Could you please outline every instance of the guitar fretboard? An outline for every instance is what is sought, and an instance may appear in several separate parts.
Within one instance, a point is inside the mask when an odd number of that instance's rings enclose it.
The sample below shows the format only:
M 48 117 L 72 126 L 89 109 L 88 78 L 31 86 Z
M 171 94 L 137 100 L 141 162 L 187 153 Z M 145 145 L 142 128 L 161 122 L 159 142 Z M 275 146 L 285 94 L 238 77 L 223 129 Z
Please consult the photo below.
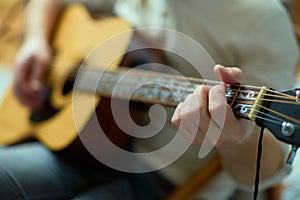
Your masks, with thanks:
M 225 84 L 221 82 L 182 76 L 170 74 L 166 74 L 158 72 L 135 69 L 118 68 L 118 70 L 109 70 L 105 71 L 93 68 L 88 68 L 81 71 L 79 77 L 77 77 L 78 84 L 77 85 L 80 90 L 99 95 L 105 97 L 123 99 L 129 99 L 133 101 L 151 104 L 159 104 L 167 106 L 176 106 L 185 99 L 188 95 L 192 93 L 197 86 L 202 85 L 206 85 L 213 86 L 217 84 Z M 239 118 L 249 118 L 248 116 L 261 88 L 252 86 L 242 85 L 232 85 L 226 84 L 226 97 L 234 112 Z

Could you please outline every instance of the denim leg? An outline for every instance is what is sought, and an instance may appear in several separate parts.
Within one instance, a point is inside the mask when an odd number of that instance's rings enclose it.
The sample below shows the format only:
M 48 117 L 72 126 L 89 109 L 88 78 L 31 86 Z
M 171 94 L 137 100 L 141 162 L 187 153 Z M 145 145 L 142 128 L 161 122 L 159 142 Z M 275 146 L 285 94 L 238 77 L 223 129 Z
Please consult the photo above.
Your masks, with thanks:
M 176 187 L 165 179 L 155 172 L 147 173 L 136 174 L 132 173 L 115 180 L 111 180 L 110 182 L 103 184 L 99 185 L 99 186 L 85 192 L 72 199 L 73 200 L 118 200 L 122 199 L 123 200 L 162 200 Z
M 27 144 L 18 145 L 11 147 L 6 147 L 0 148 L 0 195 L 1 199 L 10 200 L 19 200 L 26 199 L 30 200 L 32 199 L 39 200 L 37 199 L 45 200 L 49 199 L 53 200 L 68 199 L 76 192 L 81 190 L 81 188 L 84 184 L 84 180 L 69 166 L 61 160 L 56 157 L 54 153 L 50 151 L 38 143 L 29 143 Z
M 120 179 L 118 180 L 112 181 L 108 183 L 104 184 L 101 185 L 90 190 L 88 190 L 74 198 L 71 200 L 103 200 L 121 200 L 119 199 L 126 200 L 134 200 L 134 196 L 132 193 L 132 189 L 128 180 L 126 179 Z
M 170 182 L 158 172 L 147 172 L 149 173 L 133 174 L 131 175 L 130 179 L 131 185 L 134 191 L 135 198 L 133 199 L 140 200 L 162 200 L 175 189 L 175 185 Z
M 117 200 L 122 199 L 127 200 L 155 200 L 159 200 L 164 198 L 166 194 L 173 190 L 174 186 L 167 181 L 156 172 L 140 174 L 129 174 L 116 171 L 98 163 L 79 162 L 75 159 L 68 159 L 67 157 L 51 152 L 39 143 L 29 143 L 10 147 L 6 147 L 0 148 L 0 199 L 11 200 L 63 200 L 67 199 L 86 200 L 102 199 L 109 200 Z

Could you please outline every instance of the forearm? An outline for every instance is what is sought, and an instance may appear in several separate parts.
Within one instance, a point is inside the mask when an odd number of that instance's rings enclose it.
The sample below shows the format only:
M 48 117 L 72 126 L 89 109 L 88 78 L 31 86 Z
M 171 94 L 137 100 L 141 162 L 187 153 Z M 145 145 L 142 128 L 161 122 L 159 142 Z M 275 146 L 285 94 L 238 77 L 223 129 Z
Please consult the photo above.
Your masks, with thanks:
M 240 143 L 229 147 L 219 147 L 218 151 L 221 155 L 224 167 L 234 178 L 244 184 L 249 185 L 253 185 L 255 180 L 257 153 L 260 128 L 255 126 L 250 136 Z M 260 176 L 262 180 L 267 178 L 271 176 L 282 166 L 283 162 L 283 150 L 277 140 L 273 137 L 269 131 L 265 130 L 264 133 L 262 156 L 260 172 Z
M 49 41 L 57 18 L 62 8 L 61 7 L 58 1 L 59 0 L 31 0 L 26 7 L 25 14 L 25 25 L 24 30 L 25 34 L 25 38 L 28 39 L 36 38 Z

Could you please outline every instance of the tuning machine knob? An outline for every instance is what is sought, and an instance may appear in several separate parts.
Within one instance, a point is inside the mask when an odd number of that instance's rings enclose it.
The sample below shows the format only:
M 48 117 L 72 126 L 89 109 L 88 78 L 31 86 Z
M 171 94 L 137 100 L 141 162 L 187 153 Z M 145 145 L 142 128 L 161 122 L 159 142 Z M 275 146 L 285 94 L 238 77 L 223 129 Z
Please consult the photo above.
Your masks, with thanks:
M 289 137 L 289 136 L 293 135 L 293 134 L 295 130 L 295 128 L 293 124 L 288 122 L 284 122 L 282 123 L 281 132 L 284 136 Z

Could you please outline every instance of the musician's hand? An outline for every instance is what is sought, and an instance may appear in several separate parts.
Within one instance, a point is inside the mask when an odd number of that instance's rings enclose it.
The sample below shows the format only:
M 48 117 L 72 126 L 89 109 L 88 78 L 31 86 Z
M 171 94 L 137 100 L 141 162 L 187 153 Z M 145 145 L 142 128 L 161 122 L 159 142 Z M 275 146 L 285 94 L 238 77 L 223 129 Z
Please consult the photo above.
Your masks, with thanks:
M 217 141 L 216 146 L 224 146 L 234 144 L 243 139 L 247 132 L 251 132 L 246 130 L 248 123 L 246 120 L 238 119 L 234 116 L 233 112 L 230 106 L 227 102 L 225 95 L 226 93 L 224 84 L 219 84 L 213 87 L 201 85 L 196 88 L 193 94 L 188 95 L 184 102 L 180 103 L 176 109 L 172 119 L 172 122 L 175 127 L 179 128 L 179 132 L 190 142 L 196 144 L 201 144 L 206 136 L 209 138 L 208 142 L 213 144 Z M 216 64 L 214 71 L 219 80 L 229 84 L 237 84 L 242 82 L 243 77 L 241 70 L 238 68 L 226 68 Z M 208 129 L 210 122 L 214 123 L 213 128 L 210 128 L 209 135 L 207 135 Z
M 15 69 L 13 85 L 14 92 L 17 97 L 21 103 L 30 108 L 33 109 L 37 108 L 41 106 L 43 102 L 42 92 L 43 88 L 43 84 L 45 80 L 50 62 L 51 58 L 51 50 L 48 42 L 41 39 L 33 38 L 35 39 L 27 39 L 22 46 L 16 58 L 15 63 Z

